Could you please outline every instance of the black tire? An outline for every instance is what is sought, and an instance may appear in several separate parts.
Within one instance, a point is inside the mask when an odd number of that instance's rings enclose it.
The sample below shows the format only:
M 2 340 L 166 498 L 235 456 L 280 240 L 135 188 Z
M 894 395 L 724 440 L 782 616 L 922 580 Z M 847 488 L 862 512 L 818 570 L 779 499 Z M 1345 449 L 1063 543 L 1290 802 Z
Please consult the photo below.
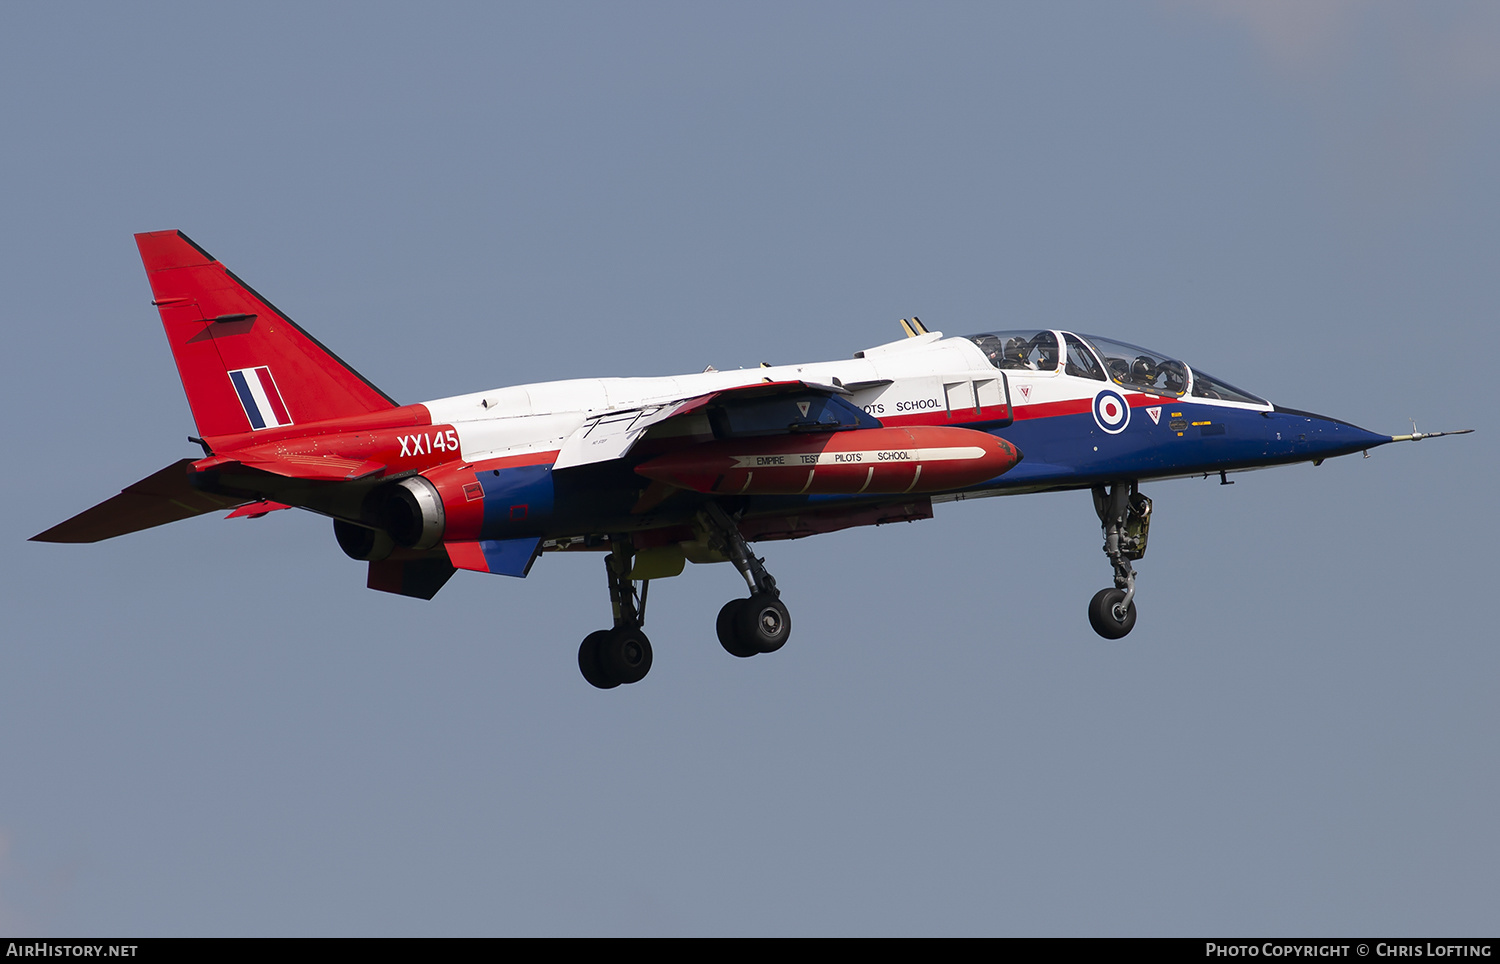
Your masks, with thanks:
M 631 628 L 618 628 L 607 633 L 598 645 L 599 664 L 604 675 L 622 684 L 633 684 L 644 678 L 650 670 L 653 659 L 652 647 L 648 639 L 640 630 Z
M 718 638 L 725 651 L 736 657 L 747 658 L 758 654 L 759 650 L 740 641 L 738 625 L 738 614 L 741 608 L 749 600 L 736 598 L 729 601 L 721 609 L 716 620 L 716 630 Z
M 1120 639 L 1130 633 L 1136 623 L 1137 613 L 1134 601 L 1131 602 L 1122 619 L 1116 615 L 1115 610 L 1118 605 L 1126 596 L 1125 591 L 1115 588 L 1100 590 L 1092 599 L 1088 608 L 1089 621 L 1096 633 L 1107 639 Z
M 738 639 L 742 645 L 753 648 L 759 653 L 768 653 L 778 651 L 790 636 L 791 624 L 789 612 L 777 597 L 766 593 L 757 593 L 742 602 L 735 618 Z
M 601 630 L 587 636 L 581 643 L 578 656 L 579 668 L 586 681 L 596 688 L 607 689 L 620 685 L 619 681 L 613 679 L 605 673 L 600 662 L 600 642 L 611 635 L 610 631 Z

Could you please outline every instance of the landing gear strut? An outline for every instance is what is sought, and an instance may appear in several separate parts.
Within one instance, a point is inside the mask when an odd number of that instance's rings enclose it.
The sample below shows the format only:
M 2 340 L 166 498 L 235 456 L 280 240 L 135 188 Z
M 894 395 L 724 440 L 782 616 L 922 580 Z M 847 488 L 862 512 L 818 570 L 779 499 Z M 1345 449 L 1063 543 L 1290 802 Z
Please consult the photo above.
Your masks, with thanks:
M 699 514 L 699 520 L 707 531 L 711 544 L 732 562 L 745 580 L 752 594 L 747 599 L 732 599 L 721 609 L 716 622 L 717 635 L 724 649 L 734 656 L 744 658 L 779 650 L 789 638 L 791 627 L 790 613 L 780 599 L 775 579 L 764 569 L 763 560 L 752 553 L 735 523 L 717 503 L 709 502 Z
M 642 631 L 649 581 L 642 581 L 639 593 L 629 576 L 633 563 L 633 545 L 627 536 L 611 536 L 611 550 L 605 560 L 615 628 L 592 633 L 583 640 L 578 653 L 579 667 L 586 681 L 601 690 L 638 682 L 646 676 L 652 665 L 653 655 L 650 641 Z
M 1137 613 L 1134 604 L 1136 574 L 1129 561 L 1143 558 L 1147 545 L 1152 500 L 1139 493 L 1137 483 L 1121 481 L 1092 488 L 1094 505 L 1104 531 L 1104 551 L 1113 566 L 1115 587 L 1099 591 L 1090 602 L 1088 612 L 1090 624 L 1100 636 L 1110 639 L 1121 639 L 1134 628 Z

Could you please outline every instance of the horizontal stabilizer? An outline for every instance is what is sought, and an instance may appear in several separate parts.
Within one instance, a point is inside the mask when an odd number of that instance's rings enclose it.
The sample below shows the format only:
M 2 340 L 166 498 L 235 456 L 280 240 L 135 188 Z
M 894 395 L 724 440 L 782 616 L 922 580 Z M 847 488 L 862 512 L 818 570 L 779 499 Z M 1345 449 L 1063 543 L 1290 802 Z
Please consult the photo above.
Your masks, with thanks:
M 315 481 L 354 481 L 386 470 L 386 463 L 377 461 L 325 456 L 285 455 L 275 459 L 229 458 L 248 467 L 283 477 Z
M 289 505 L 269 500 L 263 500 L 258 502 L 248 503 L 229 513 L 225 518 L 229 519 L 242 517 L 249 518 L 260 518 L 274 511 L 286 510 L 293 507 Z
M 183 459 L 126 488 L 119 494 L 34 537 L 30 541 L 62 543 L 91 543 L 241 504 L 243 499 L 209 494 L 191 487 L 188 472 L 193 460 Z

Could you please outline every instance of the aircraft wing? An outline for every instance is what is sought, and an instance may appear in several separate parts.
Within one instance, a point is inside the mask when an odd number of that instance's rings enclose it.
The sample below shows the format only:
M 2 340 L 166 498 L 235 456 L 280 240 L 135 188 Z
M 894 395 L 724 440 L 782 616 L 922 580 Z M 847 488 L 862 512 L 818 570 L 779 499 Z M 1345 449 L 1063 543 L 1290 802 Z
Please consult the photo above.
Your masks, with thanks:
M 196 489 L 190 484 L 188 470 L 194 460 L 182 459 L 127 487 L 119 494 L 33 537 L 30 541 L 62 543 L 91 543 L 242 504 L 246 499 L 209 494 Z
M 679 402 L 609 412 L 590 418 L 566 440 L 553 467 L 559 469 L 613 460 L 624 456 L 649 428 L 675 415 Z
M 850 392 L 842 386 L 799 380 L 777 382 L 767 381 L 674 400 L 607 412 L 590 418 L 566 440 L 553 467 L 559 469 L 608 461 L 624 457 L 649 428 L 673 418 L 688 415 L 716 402 L 732 399 L 764 398 L 779 395 L 846 395 Z

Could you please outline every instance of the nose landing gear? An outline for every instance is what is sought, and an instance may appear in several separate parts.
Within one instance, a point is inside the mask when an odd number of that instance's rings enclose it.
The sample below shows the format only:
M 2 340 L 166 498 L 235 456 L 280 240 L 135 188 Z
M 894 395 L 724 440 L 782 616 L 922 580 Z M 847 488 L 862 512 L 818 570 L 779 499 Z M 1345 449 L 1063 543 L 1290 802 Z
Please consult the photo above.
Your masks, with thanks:
M 642 581 L 639 595 L 629 575 L 633 560 L 633 547 L 628 536 L 611 537 L 611 551 L 605 558 L 608 582 L 615 625 L 613 629 L 592 633 L 583 640 L 578 653 L 579 668 L 586 681 L 603 690 L 638 682 L 646 676 L 652 666 L 653 654 L 650 642 L 642 630 L 649 581 Z
M 1092 492 L 1095 507 L 1104 531 L 1104 551 L 1113 566 L 1115 587 L 1099 591 L 1088 604 L 1089 623 L 1099 635 L 1108 639 L 1121 639 L 1133 629 L 1137 616 L 1134 602 L 1136 574 L 1129 561 L 1143 558 L 1148 540 L 1151 500 L 1139 492 L 1137 483 L 1122 481 L 1093 487 Z

